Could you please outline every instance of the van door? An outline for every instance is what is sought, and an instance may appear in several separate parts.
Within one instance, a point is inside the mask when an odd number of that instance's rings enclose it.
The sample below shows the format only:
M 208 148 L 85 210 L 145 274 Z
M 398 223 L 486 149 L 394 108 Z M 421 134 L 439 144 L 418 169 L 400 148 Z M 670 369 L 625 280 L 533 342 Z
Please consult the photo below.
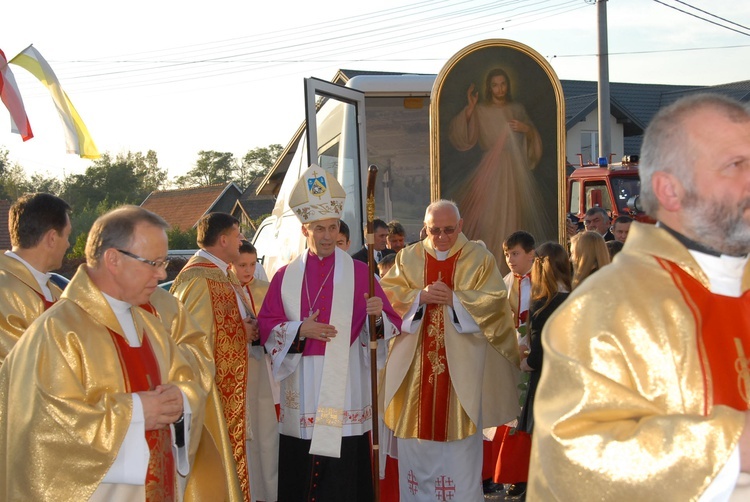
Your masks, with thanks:
M 335 175 L 347 194 L 342 218 L 350 227 L 352 249 L 356 250 L 361 245 L 363 232 L 363 198 L 367 157 L 365 127 L 365 98 L 363 92 L 314 78 L 304 79 L 305 88 L 306 130 L 308 165 L 315 164 Z

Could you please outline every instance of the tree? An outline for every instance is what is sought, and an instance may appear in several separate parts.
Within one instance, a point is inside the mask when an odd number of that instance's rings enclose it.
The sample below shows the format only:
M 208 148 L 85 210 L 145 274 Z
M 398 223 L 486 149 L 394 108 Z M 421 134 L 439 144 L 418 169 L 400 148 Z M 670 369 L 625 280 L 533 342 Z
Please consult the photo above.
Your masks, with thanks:
M 140 180 L 141 188 L 141 192 L 147 194 L 156 190 L 160 190 L 166 187 L 168 171 L 158 168 L 158 160 L 156 152 L 149 149 L 145 156 L 141 152 L 127 153 L 126 160 L 133 164 L 136 177 Z
M 228 152 L 218 152 L 210 150 L 207 151 L 201 150 L 195 167 L 186 173 L 186 175 L 178 177 L 175 182 L 178 187 L 182 188 L 198 186 L 206 186 L 215 184 L 228 183 L 232 180 L 233 174 L 236 169 L 236 161 L 233 154 Z
M 53 176 L 38 174 L 40 173 L 36 173 L 31 176 L 29 184 L 35 192 L 43 192 L 55 195 L 61 195 L 63 188 L 63 184 L 60 179 Z
M 23 167 L 19 164 L 14 162 L 10 164 L 6 164 L 5 168 L 0 176 L 0 185 L 3 197 L 11 200 L 15 200 L 25 193 L 31 191 L 30 185 Z
M 25 172 L 22 166 L 16 162 L 12 162 L 9 158 L 9 151 L 4 148 L 0 148 L 0 198 L 14 200 L 24 193 L 30 190 L 30 186 Z
M 176 250 L 197 249 L 197 229 L 193 228 L 183 231 L 176 227 L 174 227 L 167 231 L 169 250 Z
M 8 168 L 10 164 L 9 155 L 9 151 L 5 148 L 3 146 L 0 150 L 0 175 L 2 175 Z
M 81 175 L 73 175 L 66 181 L 64 189 L 64 197 L 73 208 L 94 207 L 106 201 L 110 207 L 129 203 L 140 204 L 150 192 L 161 187 L 165 182 L 167 175 L 165 171 L 158 168 L 158 162 L 155 152 L 150 151 L 144 156 L 141 152 L 123 154 L 119 154 L 113 159 L 109 153 L 105 153 L 98 159 Z
M 272 144 L 267 147 L 259 147 L 247 152 L 242 161 L 238 167 L 235 177 L 235 181 L 244 189 L 251 185 L 256 178 L 261 177 L 265 177 L 270 169 L 274 164 L 283 150 L 283 147 L 279 144 Z
M 73 245 L 68 252 L 68 256 L 76 258 L 80 258 L 85 257 L 85 246 L 89 231 L 97 218 L 111 209 L 112 209 L 120 204 L 108 204 L 105 200 L 95 205 L 88 205 L 81 207 L 74 207 L 70 216 L 72 229 L 70 239 Z

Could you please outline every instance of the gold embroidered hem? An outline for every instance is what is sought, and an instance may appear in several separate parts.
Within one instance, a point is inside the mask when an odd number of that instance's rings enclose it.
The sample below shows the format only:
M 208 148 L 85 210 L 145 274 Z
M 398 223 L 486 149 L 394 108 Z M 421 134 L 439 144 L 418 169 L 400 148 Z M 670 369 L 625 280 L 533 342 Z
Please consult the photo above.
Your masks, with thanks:
M 212 336 L 216 371 L 215 376 L 217 392 L 211 394 L 207 410 L 206 425 L 213 425 L 209 432 L 215 443 L 221 444 L 227 434 L 233 459 L 224 459 L 227 476 L 231 478 L 230 470 L 234 471 L 246 501 L 250 500 L 249 476 L 247 471 L 246 430 L 247 341 L 234 287 L 229 277 L 215 265 L 205 258 L 193 256 L 174 281 L 171 291 L 184 305 L 204 331 Z M 219 421 L 214 419 L 209 420 L 209 415 L 219 412 L 226 426 L 226 433 L 217 428 Z M 232 486 L 233 480 L 227 478 L 227 486 Z M 218 451 L 224 451 L 224 447 L 220 447 Z

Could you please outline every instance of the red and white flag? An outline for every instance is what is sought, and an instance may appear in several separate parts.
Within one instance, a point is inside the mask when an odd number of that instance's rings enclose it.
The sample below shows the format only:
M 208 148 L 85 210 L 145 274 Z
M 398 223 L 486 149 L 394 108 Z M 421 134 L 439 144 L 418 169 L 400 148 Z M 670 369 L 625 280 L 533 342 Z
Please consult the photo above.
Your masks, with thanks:
M 21 135 L 24 141 L 31 139 L 33 135 L 23 102 L 22 98 L 13 74 L 9 66 L 4 53 L 0 49 L 0 98 L 10 112 L 11 124 L 11 132 L 16 133 Z

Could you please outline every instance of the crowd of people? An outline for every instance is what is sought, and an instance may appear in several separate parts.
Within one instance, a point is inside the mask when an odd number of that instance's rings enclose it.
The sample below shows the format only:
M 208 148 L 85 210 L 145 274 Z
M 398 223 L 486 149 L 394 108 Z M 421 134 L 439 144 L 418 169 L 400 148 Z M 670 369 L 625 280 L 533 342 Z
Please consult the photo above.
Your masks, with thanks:
M 350 229 L 340 218 L 346 195 L 336 178 L 311 165 L 294 187 L 288 204 L 299 220 L 308 249 L 265 281 L 257 277 L 257 250 L 242 235 L 238 220 L 226 213 L 209 213 L 197 223 L 197 252 L 180 271 L 169 292 L 159 287 L 168 267 L 167 223 L 158 215 L 137 206 L 122 206 L 99 217 L 89 231 L 84 262 L 67 285 L 54 277 L 69 246 L 71 208 L 59 197 L 43 193 L 24 195 L 12 205 L 8 219 L 12 248 L 0 256 L 0 496 L 3 500 L 182 501 L 373 501 L 480 501 L 486 493 L 502 492 L 505 500 L 733 500 L 750 490 L 750 268 L 750 111 L 740 103 L 717 95 L 699 95 L 678 100 L 658 113 L 645 133 L 640 167 L 642 203 L 658 223 L 645 225 L 593 206 L 584 216 L 584 230 L 569 223 L 566 240 L 537 243 L 527 228 L 504 235 L 502 248 L 510 273 L 502 277 L 495 255 L 465 232 L 460 207 L 445 199 L 427 206 L 421 236 L 411 244 L 400 222 L 375 219 L 364 247 L 350 254 Z M 366 264 L 371 259 L 378 265 L 376 278 Z

